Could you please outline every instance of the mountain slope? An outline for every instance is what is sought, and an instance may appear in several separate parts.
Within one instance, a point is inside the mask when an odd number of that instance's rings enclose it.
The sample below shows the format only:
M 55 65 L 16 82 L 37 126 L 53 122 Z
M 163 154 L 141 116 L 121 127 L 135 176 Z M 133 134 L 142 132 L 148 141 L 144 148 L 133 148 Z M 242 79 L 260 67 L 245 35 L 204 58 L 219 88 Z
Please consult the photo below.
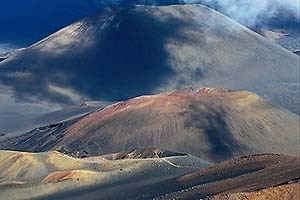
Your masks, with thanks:
M 257 191 L 250 192 L 234 193 L 227 193 L 214 196 L 206 199 L 207 200 L 238 200 L 242 199 L 253 200 L 296 200 L 300 198 L 300 183 L 294 183 L 290 184 L 287 184 L 259 190 Z
M 179 156 L 173 156 L 160 158 L 108 160 L 103 158 L 76 159 L 57 152 L 31 153 L 22 152 L 0 151 L 0 199 L 34 199 L 38 198 L 45 199 L 58 199 L 65 199 L 61 194 L 70 192 L 74 194 L 83 191 L 82 196 L 78 194 L 76 198 L 83 199 L 86 194 L 84 190 L 89 189 L 92 194 L 94 189 L 106 192 L 110 195 L 112 194 L 105 189 L 127 189 L 131 191 L 127 198 L 134 197 L 135 199 L 144 197 L 142 193 L 135 193 L 135 189 L 144 190 L 143 186 L 147 186 L 159 183 L 168 179 L 173 178 L 204 167 L 210 166 L 212 164 L 196 157 L 187 155 Z M 100 195 L 91 195 L 86 199 L 108 199 L 105 194 Z M 158 191 L 150 191 L 150 195 L 157 194 Z M 58 197 L 51 197 L 51 195 L 58 195 Z M 122 198 L 120 196 L 116 199 Z
M 198 170 L 194 172 L 184 175 L 176 180 L 186 189 L 172 193 L 156 199 L 201 199 L 213 195 L 225 193 L 224 197 L 219 199 L 227 199 L 225 197 L 229 194 L 243 192 L 256 192 L 263 189 L 281 185 L 289 186 L 287 184 L 291 182 L 298 182 L 300 177 L 299 164 L 299 157 L 293 157 L 280 155 L 264 154 L 260 155 L 253 155 L 236 158 L 214 165 L 214 166 Z M 279 191 L 277 195 L 281 195 L 284 191 Z M 294 192 L 299 193 L 299 188 L 294 190 Z M 230 199 L 235 200 L 234 196 Z M 253 199 L 258 199 L 258 197 Z
M 192 85 L 197 86 L 223 87 L 233 89 L 243 89 L 255 92 L 294 112 L 299 114 L 299 58 L 248 29 L 234 22 L 220 13 L 199 5 L 175 5 L 171 6 L 134 6 L 110 7 L 97 14 L 84 19 L 61 30 L 0 63 L 0 82 L 14 89 L 17 98 L 26 98 L 34 96 L 57 102 L 76 102 L 83 98 L 111 100 L 121 100 L 144 94 L 156 93 L 158 91 L 167 91 Z
M 218 161 L 236 156 L 254 153 L 282 153 L 294 155 L 298 154 L 299 144 L 298 138 L 299 128 L 299 116 L 271 104 L 255 94 L 243 91 L 227 91 L 223 89 L 203 88 L 188 88 L 179 91 L 150 96 L 144 96 L 117 103 L 95 112 L 75 121 L 36 129 L 26 134 L 16 137 L 9 138 L 0 142 L 0 148 L 27 151 L 38 151 L 58 150 L 76 156 L 94 156 L 139 148 L 153 148 L 168 149 L 172 151 L 189 153 L 210 161 Z
M 294 183 L 299 180 L 300 175 L 299 166 L 299 157 L 267 154 L 261 155 L 252 155 L 233 159 L 214 165 L 196 157 L 188 155 L 182 156 L 174 156 L 158 158 L 109 160 L 99 157 L 84 159 L 77 159 L 56 152 L 34 153 L 0 151 L 0 196 L 4 199 L 57 199 L 61 200 L 98 199 L 136 199 L 140 200 L 147 199 L 201 199 L 206 197 L 210 199 L 225 199 L 224 197 L 241 195 L 261 197 L 275 190 L 278 196 L 290 194 L 291 199 L 297 199 L 295 193 L 299 193 L 299 183 Z M 214 197 L 208 197 L 216 194 L 220 194 Z M 284 185 L 279 187 L 271 188 L 279 185 Z M 143 149 L 137 150 L 142 153 Z M 266 188 L 270 191 L 261 190 Z M 240 192 L 253 192 L 251 193 L 242 193 Z M 282 188 L 287 188 L 284 192 Z

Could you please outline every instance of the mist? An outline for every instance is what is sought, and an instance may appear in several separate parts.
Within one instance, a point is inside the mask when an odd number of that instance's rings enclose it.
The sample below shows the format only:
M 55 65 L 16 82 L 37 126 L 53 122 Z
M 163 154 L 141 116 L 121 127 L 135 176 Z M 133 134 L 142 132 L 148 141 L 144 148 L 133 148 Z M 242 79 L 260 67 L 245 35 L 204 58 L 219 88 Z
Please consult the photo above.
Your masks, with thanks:
M 283 0 L 285 1 L 279 0 L 184 0 L 185 3 L 201 3 L 219 11 L 227 15 L 233 19 L 247 26 L 255 26 L 260 24 L 272 18 L 279 17 L 295 17 L 298 21 L 300 17 L 299 10 L 299 0 Z

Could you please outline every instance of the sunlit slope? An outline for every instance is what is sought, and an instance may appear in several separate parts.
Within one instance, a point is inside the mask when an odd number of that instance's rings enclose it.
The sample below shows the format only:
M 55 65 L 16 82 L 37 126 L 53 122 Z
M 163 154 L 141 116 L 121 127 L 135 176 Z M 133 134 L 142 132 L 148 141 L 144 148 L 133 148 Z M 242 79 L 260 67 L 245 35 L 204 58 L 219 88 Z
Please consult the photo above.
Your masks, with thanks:
M 251 155 L 232 159 L 210 167 L 198 170 L 180 177 L 177 182 L 181 184 L 184 189 L 173 193 L 156 198 L 156 200 L 179 199 L 185 200 L 190 199 L 215 199 L 228 199 L 232 200 L 241 199 L 289 199 L 294 200 L 298 199 L 300 190 L 299 185 L 300 172 L 299 169 L 299 157 L 293 157 L 281 155 L 263 154 L 261 155 Z M 215 195 L 220 194 L 210 198 L 208 197 Z
M 206 199 L 209 200 L 238 200 L 242 199 L 253 200 L 298 200 L 300 197 L 300 183 L 295 183 L 282 185 L 268 188 L 259 190 L 257 191 L 249 192 L 233 193 L 235 192 L 217 195 Z
M 107 187 L 122 187 L 126 182 L 127 188 L 135 187 L 138 188 L 161 182 L 167 179 L 181 175 L 203 167 L 211 165 L 210 163 L 195 157 L 187 155 L 179 156 L 156 158 L 108 160 L 100 157 L 85 159 L 78 159 L 67 156 L 58 152 L 32 153 L 5 151 L 0 151 L 0 199 L 4 199 L 8 200 L 13 199 L 33 199 L 39 197 L 46 199 L 44 196 L 53 195 L 58 195 L 62 193 L 73 194 L 87 188 L 94 190 L 95 186 L 98 191 L 101 187 L 104 191 Z M 52 197 L 52 199 L 63 199 L 63 195 L 58 198 Z M 77 195 L 78 198 L 84 198 L 84 191 L 82 196 Z M 100 198 L 106 199 L 105 195 Z
M 299 116 L 279 107 L 275 106 L 268 101 L 255 94 L 244 91 L 228 91 L 223 89 L 207 88 L 186 88 L 188 89 L 172 92 L 149 96 L 143 96 L 114 104 L 92 113 L 82 118 L 76 122 L 59 124 L 48 127 L 38 128 L 18 137 L 9 138 L 0 143 L 1 149 L 9 149 L 27 151 L 37 151 L 59 150 L 78 157 L 87 156 L 95 156 L 139 148 L 153 148 L 168 149 L 172 151 L 188 153 L 207 160 L 216 161 L 223 160 L 237 156 L 254 153 L 282 153 L 290 155 L 297 155 L 299 147 Z
M 222 87 L 233 89 L 242 89 L 254 92 L 269 99 L 276 103 L 297 113 L 299 112 L 299 57 L 285 50 L 246 28 L 215 11 L 199 5 L 174 5 L 170 6 L 118 6 L 105 9 L 99 13 L 84 19 L 64 28 L 0 63 L 0 82 L 15 89 L 17 98 L 41 97 L 52 101 L 68 103 L 79 101 L 84 98 L 111 100 L 121 100 L 140 95 L 182 88 L 188 86 L 199 86 Z
M 100 157 L 81 159 L 72 158 L 57 152 L 40 153 L 36 154 L 19 152 L 0 151 L 1 158 L 0 163 L 0 198 L 8 200 L 13 199 L 56 199 L 60 200 L 101 199 L 134 199 L 138 200 L 145 199 L 235 199 L 243 198 L 256 199 L 296 199 L 299 191 L 299 157 L 269 154 L 253 155 L 236 158 L 214 165 L 203 160 L 189 155 L 153 158 L 110 160 Z M 145 149 L 145 153 L 150 153 L 149 149 Z M 142 148 L 136 151 L 142 153 Z M 161 151 L 156 149 L 153 151 Z

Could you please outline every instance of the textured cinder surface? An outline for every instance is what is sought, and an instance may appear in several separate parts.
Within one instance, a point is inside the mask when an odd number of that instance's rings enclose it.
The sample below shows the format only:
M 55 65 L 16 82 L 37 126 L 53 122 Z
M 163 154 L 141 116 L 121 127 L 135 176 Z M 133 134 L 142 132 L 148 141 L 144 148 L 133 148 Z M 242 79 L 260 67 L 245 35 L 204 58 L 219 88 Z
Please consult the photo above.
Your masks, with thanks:
M 161 158 L 108 160 L 104 156 L 80 159 L 70 157 L 57 152 L 32 153 L 0 151 L 0 199 L 16 199 L 65 199 L 75 200 L 86 199 L 131 199 L 135 200 L 150 199 L 196 199 L 209 197 L 216 199 L 223 197 L 250 197 L 256 198 L 262 195 L 281 197 L 288 195 L 293 199 L 297 194 L 297 184 L 295 187 L 295 181 L 299 180 L 300 175 L 299 168 L 299 157 L 293 157 L 272 154 L 254 155 L 236 158 L 215 165 L 193 156 L 174 156 Z M 148 154 L 150 149 L 139 149 L 135 151 Z M 279 185 L 285 185 L 275 188 L 271 188 Z
M 20 99 L 34 96 L 41 97 L 56 102 L 70 103 L 85 98 L 112 100 L 121 100 L 141 95 L 176 89 L 189 86 L 224 87 L 230 89 L 239 89 L 248 90 L 270 99 L 274 102 L 299 114 L 299 57 L 293 54 L 224 16 L 219 13 L 199 5 L 175 5 L 171 6 L 129 6 L 108 8 L 97 14 L 75 23 L 59 31 L 0 63 L 0 83 L 12 87 L 16 93 L 16 98 Z
M 292 183 L 294 184 L 289 184 L 273 187 L 252 192 L 236 193 L 229 193 L 217 195 L 216 196 L 207 198 L 207 200 L 298 200 L 300 197 L 300 184 L 298 183 Z
M 60 150 L 71 155 L 86 156 L 95 156 L 140 148 L 153 148 L 166 149 L 177 152 L 189 153 L 204 159 L 214 161 L 224 160 L 232 157 L 254 153 L 282 153 L 290 155 L 297 155 L 299 148 L 299 116 L 273 105 L 268 101 L 252 93 L 241 91 L 227 91 L 222 89 L 206 88 L 189 88 L 179 91 L 151 96 L 144 96 L 117 103 L 83 117 L 77 121 L 54 125 L 50 127 L 39 128 L 21 136 L 9 138 L 0 143 L 1 149 L 9 149 L 27 151 L 35 151 Z
M 231 194 L 243 192 L 252 192 L 267 188 L 284 184 L 294 181 L 298 181 L 300 177 L 300 170 L 299 172 L 300 162 L 299 157 L 291 157 L 279 155 L 264 154 L 266 155 L 253 155 L 237 158 L 223 162 L 214 166 L 199 170 L 183 176 L 178 179 L 178 183 L 185 185 L 184 189 L 155 199 L 198 199 L 203 198 L 221 193 Z M 288 188 L 284 189 L 280 189 L 277 193 L 277 198 L 282 197 L 287 193 L 290 193 Z M 235 199 L 248 199 L 247 198 L 249 194 L 244 196 L 242 195 Z M 264 192 L 258 192 L 255 197 L 255 192 L 253 199 L 259 199 L 258 194 Z M 291 186 L 296 193 L 298 192 L 295 186 Z M 296 198 L 298 194 L 290 196 Z M 232 199 L 234 199 L 234 195 L 229 195 Z M 226 198 L 220 198 L 223 195 L 219 195 L 220 199 L 228 199 Z M 272 188 L 268 191 L 272 192 Z
M 0 151 L 0 199 L 10 200 L 23 199 L 33 199 L 37 198 L 46 199 L 62 199 L 66 198 L 75 199 L 81 199 L 85 197 L 89 199 L 109 199 L 116 192 L 117 199 L 129 198 L 132 197 L 136 199 L 143 199 L 143 192 L 146 194 L 145 189 L 153 184 L 155 185 L 166 180 L 188 173 L 200 168 L 209 166 L 212 164 L 199 158 L 192 156 L 175 156 L 160 158 L 155 158 L 110 160 L 100 157 L 81 159 L 73 158 L 57 152 L 31 153 L 7 151 Z M 158 193 L 154 190 L 150 190 L 148 197 Z M 144 191 L 136 193 L 135 194 L 135 189 Z M 144 152 L 141 148 L 138 152 Z

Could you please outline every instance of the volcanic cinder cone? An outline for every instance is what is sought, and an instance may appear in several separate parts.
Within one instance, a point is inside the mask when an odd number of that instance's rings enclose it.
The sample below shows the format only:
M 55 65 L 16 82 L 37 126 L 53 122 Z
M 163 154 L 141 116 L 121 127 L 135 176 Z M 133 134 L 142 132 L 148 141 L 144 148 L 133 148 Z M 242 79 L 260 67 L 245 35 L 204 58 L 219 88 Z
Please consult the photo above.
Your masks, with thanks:
M 242 91 L 228 91 L 223 89 L 205 88 L 188 88 L 183 90 L 155 95 L 138 97 L 127 101 L 117 103 L 90 114 L 78 120 L 36 129 L 24 135 L 2 141 L 0 147 L 4 149 L 35 151 L 59 150 L 77 156 L 95 156 L 139 148 L 153 148 L 166 149 L 177 152 L 189 153 L 209 161 L 218 161 L 237 156 L 254 153 L 282 153 L 290 155 L 297 155 L 299 147 L 299 116 L 279 107 L 273 105 L 268 101 L 253 93 Z
M 170 6 L 128 6 L 107 8 L 95 15 L 91 16 L 64 28 L 0 63 L 0 82 L 14 89 L 17 98 L 42 97 L 52 101 L 68 103 L 79 101 L 83 98 L 97 98 L 107 100 L 121 100 L 141 95 L 176 89 L 192 85 L 197 86 L 222 87 L 232 89 L 242 89 L 257 93 L 294 112 L 299 114 L 299 58 L 286 50 L 217 12 L 200 5 L 174 5 Z

